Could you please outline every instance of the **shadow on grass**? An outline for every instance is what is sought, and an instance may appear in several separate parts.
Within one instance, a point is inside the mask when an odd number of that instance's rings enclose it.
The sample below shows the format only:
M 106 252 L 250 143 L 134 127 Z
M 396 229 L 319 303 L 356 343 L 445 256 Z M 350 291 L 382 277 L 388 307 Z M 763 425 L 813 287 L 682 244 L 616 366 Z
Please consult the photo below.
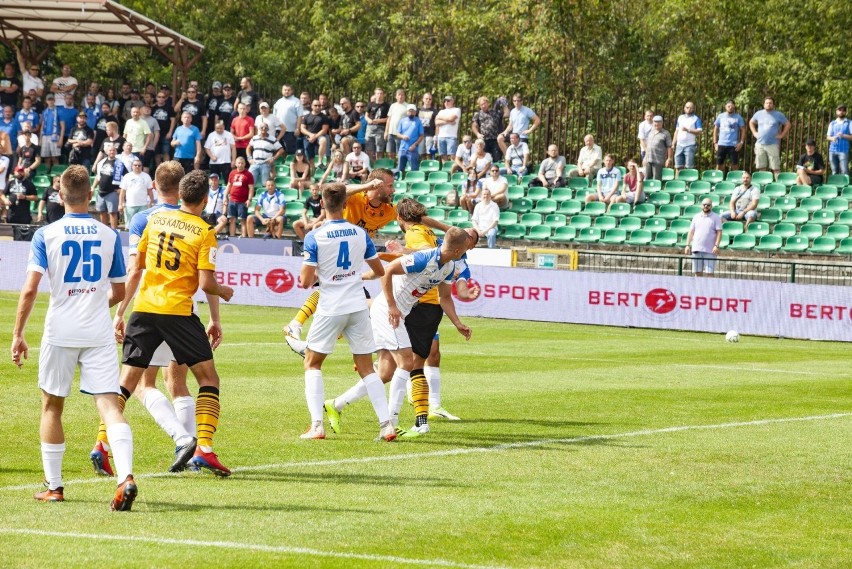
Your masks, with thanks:
M 237 480 L 316 483 L 339 485 L 366 485 L 420 487 L 442 487 L 463 488 L 469 486 L 450 479 L 430 477 L 416 477 L 416 478 L 397 476 L 358 474 L 318 474 L 301 472 L 268 470 L 261 472 L 245 472 L 239 473 Z
M 284 503 L 275 503 L 274 495 L 264 494 L 266 503 L 262 505 L 243 502 L 239 504 L 208 503 L 174 502 L 152 501 L 144 499 L 141 495 L 134 505 L 131 513 L 150 513 L 227 511 L 242 512 L 246 511 L 265 512 L 304 512 L 367 514 L 385 514 L 385 511 L 367 509 L 328 507 L 318 507 L 300 504 Z M 70 499 L 65 502 L 101 505 L 108 504 L 108 500 Z

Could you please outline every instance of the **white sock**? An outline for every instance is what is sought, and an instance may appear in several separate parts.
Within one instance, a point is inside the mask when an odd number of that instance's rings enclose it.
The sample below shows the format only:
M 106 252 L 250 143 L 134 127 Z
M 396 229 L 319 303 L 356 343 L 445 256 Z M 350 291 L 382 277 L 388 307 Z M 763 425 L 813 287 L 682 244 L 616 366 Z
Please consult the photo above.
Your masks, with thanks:
M 62 474 L 62 463 L 66 447 L 65 443 L 54 444 L 41 442 L 41 453 L 45 478 L 48 483 L 48 488 L 52 490 L 63 487 Z
M 143 403 L 156 422 L 174 441 L 178 446 L 189 443 L 193 435 L 186 431 L 181 422 L 178 418 L 174 409 L 166 397 L 158 389 L 150 389 L 146 392 Z M 114 443 L 110 437 L 110 441 L 114 447 Z
M 173 406 L 178 419 L 186 431 L 191 435 L 195 436 L 197 429 L 195 415 L 196 409 L 195 398 L 191 396 L 176 397 L 173 401 Z
M 323 377 L 321 370 L 305 370 L 305 395 L 311 418 L 312 424 L 322 423 L 323 419 L 324 391 Z
M 349 389 L 334 400 L 334 406 L 337 411 L 342 411 L 345 406 L 353 403 L 367 396 L 368 391 L 364 384 L 364 381 L 360 381 L 355 384 Z
M 361 380 L 358 384 L 363 384 L 365 391 L 369 394 L 370 400 L 376 413 L 378 420 L 380 424 L 387 422 L 390 417 L 384 385 L 379 377 L 377 373 L 372 373 Z
M 123 482 L 127 476 L 132 474 L 133 470 L 133 439 L 131 429 L 127 423 L 116 423 L 111 425 L 107 426 L 107 434 L 112 445 L 112 452 L 115 466 L 116 478 L 119 484 Z
M 430 408 L 437 408 L 441 407 L 440 382 L 440 367 L 424 366 L 424 372 L 429 388 L 429 404 Z
M 291 328 L 295 329 L 298 333 L 299 337 L 301 337 L 301 329 L 302 331 L 303 324 L 294 319 L 293 318 L 288 325 L 289 328 Z
M 396 420 L 395 424 L 398 424 L 398 418 L 403 402 L 405 395 L 405 386 L 406 382 L 410 377 L 410 372 L 397 367 L 392 377 L 390 384 L 388 400 L 389 402 L 389 411 L 393 420 L 394 416 Z

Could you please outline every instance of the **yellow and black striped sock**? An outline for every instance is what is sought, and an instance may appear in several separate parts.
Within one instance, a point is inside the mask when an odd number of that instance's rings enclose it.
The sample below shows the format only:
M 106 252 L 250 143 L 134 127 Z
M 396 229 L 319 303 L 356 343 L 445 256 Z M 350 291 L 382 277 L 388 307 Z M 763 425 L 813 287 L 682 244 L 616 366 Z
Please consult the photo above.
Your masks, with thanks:
M 415 425 L 420 426 L 427 423 L 429 406 L 428 401 L 429 392 L 428 383 L 424 374 L 424 370 L 420 368 L 411 371 L 412 395 L 415 417 Z
M 199 389 L 196 405 L 197 443 L 205 452 L 211 452 L 213 444 L 212 439 L 218 427 L 220 412 L 219 389 L 211 386 L 202 386 Z
M 105 446 L 105 449 L 109 449 L 109 444 L 106 429 L 106 425 L 101 421 L 98 428 L 97 441 L 101 443 Z M 131 392 L 122 386 L 121 388 L 121 392 L 118 396 L 118 402 L 119 410 L 123 413 L 126 405 L 126 401 L 130 398 Z
M 304 324 L 316 311 L 319 299 L 319 289 L 316 289 L 306 300 L 295 317 L 295 320 L 301 324 Z

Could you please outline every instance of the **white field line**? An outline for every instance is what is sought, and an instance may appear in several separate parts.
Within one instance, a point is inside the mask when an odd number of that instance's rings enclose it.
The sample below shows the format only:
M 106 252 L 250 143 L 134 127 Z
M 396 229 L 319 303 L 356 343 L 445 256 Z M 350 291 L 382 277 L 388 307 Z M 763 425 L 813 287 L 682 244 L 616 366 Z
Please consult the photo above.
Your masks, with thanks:
M 203 548 L 203 549 L 214 548 L 258 552 L 359 560 L 377 562 L 420 566 L 447 567 L 465 569 L 504 569 L 498 566 L 470 564 L 441 559 L 420 559 L 386 555 L 368 554 L 321 550 L 310 548 L 218 541 L 210 541 L 108 534 L 93 534 L 73 532 L 63 532 L 21 528 L 0 528 L 0 534 L 25 535 L 71 539 L 85 539 L 99 542 L 110 541 L 117 541 L 125 544 L 129 542 L 162 545 L 172 545 Z
M 473 447 L 449 449 L 449 450 L 337 459 L 279 463 L 232 468 L 232 473 L 264 471 L 278 469 L 319 467 L 419 459 L 496 452 L 518 449 L 531 448 L 554 444 L 579 444 L 587 442 L 602 441 L 689 431 L 713 430 L 812 421 L 827 420 L 850 417 L 852 412 L 841 412 L 830 414 L 799 417 L 781 418 L 702 425 L 675 426 L 657 429 L 649 429 L 611 434 L 591 435 L 567 438 L 545 439 L 504 444 L 486 447 Z M 93 477 L 87 479 L 64 481 L 65 486 L 114 482 L 113 478 Z M 28 484 L 23 485 L 0 487 L 0 491 L 18 491 L 42 488 L 42 484 Z M 135 474 L 135 479 L 182 476 L 180 474 L 164 473 Z

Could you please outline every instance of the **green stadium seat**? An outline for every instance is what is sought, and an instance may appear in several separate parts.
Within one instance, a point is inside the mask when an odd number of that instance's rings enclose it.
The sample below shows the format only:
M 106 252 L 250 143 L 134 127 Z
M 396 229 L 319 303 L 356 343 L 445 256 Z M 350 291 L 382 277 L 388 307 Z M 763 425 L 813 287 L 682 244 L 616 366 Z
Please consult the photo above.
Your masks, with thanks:
M 689 183 L 699 180 L 699 171 L 696 169 L 682 169 L 677 175 L 677 180 Z
M 714 193 L 704 194 L 698 197 L 698 199 L 696 203 L 700 205 L 700 203 L 706 199 L 710 200 L 713 206 L 721 205 L 722 201 L 722 197 Z
M 690 220 L 697 214 L 702 212 L 702 205 L 695 205 L 687 206 L 683 211 L 681 217 Z
M 630 215 L 631 209 L 630 204 L 624 203 L 615 203 L 610 206 L 608 214 L 615 218 L 621 218 Z
M 790 189 L 789 196 L 798 200 L 799 200 L 811 197 L 813 193 L 812 187 L 808 185 L 793 185 Z
M 465 182 L 467 178 L 467 174 L 463 172 L 457 172 L 452 174 L 450 178 L 450 182 L 454 184 L 460 184 Z
M 667 204 L 671 202 L 671 196 L 669 193 L 662 191 L 664 192 L 656 192 L 648 196 L 648 202 L 656 206 Z
M 403 181 L 394 181 L 394 193 L 407 193 L 408 189 L 408 185 L 407 182 Z
M 558 187 L 553 189 L 551 195 L 551 199 L 561 202 L 573 198 L 573 189 L 566 187 Z
M 714 206 L 712 209 L 713 212 L 716 213 L 721 216 L 729 210 L 728 206 L 724 205 L 720 205 L 718 206 Z
M 607 229 L 603 237 L 600 241 L 602 243 L 612 245 L 618 245 L 622 244 L 626 241 L 627 237 L 627 233 L 624 229 L 618 228 L 611 228 Z
M 662 188 L 662 183 L 660 180 L 652 179 L 646 179 L 644 182 L 644 191 L 647 193 L 652 193 L 656 191 L 660 191 Z
M 448 182 L 438 183 L 432 186 L 431 191 L 432 193 L 437 195 L 440 197 L 445 198 L 448 193 L 458 190 L 458 186 L 452 184 Z M 523 197 L 522 195 L 518 197 Z
M 712 186 L 710 182 L 698 180 L 690 183 L 687 191 L 691 194 L 700 194 L 707 193 L 712 191 Z
M 420 162 L 419 167 L 420 170 L 427 173 L 436 172 L 440 171 L 440 161 L 427 159 Z
M 454 163 L 451 159 L 442 163 L 441 166 L 440 170 L 449 173 L 452 169 Z
M 848 210 L 840 213 L 839 217 L 837 218 L 837 222 L 848 226 L 852 226 L 852 210 Z
M 556 213 L 551 213 L 546 216 L 543 221 L 543 225 L 545 225 L 554 228 L 563 226 L 567 224 L 567 219 L 564 214 Z
M 378 230 L 378 233 L 384 235 L 396 235 L 402 233 L 402 231 L 397 221 L 394 220 L 390 222 L 383 227 Z
M 796 235 L 797 236 L 792 236 L 786 239 L 785 244 L 781 250 L 787 253 L 802 253 L 808 250 L 809 245 L 809 241 L 807 238 Z
M 518 223 L 526 227 L 530 227 L 542 224 L 542 218 L 541 214 L 537 213 L 525 213 L 520 216 Z
M 669 230 L 673 231 L 680 237 L 687 234 L 690 228 L 691 224 L 691 220 L 681 218 L 672 220 L 669 227 Z
M 524 225 L 516 224 L 504 226 L 502 237 L 505 239 L 513 240 L 522 239 L 526 236 L 527 229 Z
M 652 232 L 646 229 L 638 229 L 631 232 L 630 237 L 624 242 L 627 244 L 637 246 L 644 246 L 650 244 L 653 237 Z
M 442 222 L 446 220 L 447 216 L 447 212 L 445 209 L 438 207 L 432 207 L 427 209 L 426 215 L 431 218 Z
M 376 159 L 376 162 L 372 165 L 373 169 L 382 168 L 392 169 L 396 167 L 396 164 L 393 159 L 387 158 Z
M 849 209 L 849 202 L 846 198 L 840 197 L 829 199 L 825 204 L 825 209 L 828 209 L 838 214 Z
M 667 204 L 665 205 L 661 205 L 657 214 L 660 217 L 667 220 L 672 220 L 680 217 L 681 213 L 681 209 L 679 206 L 671 204 Z
M 284 198 L 286 203 L 288 203 L 299 200 L 299 191 L 295 189 L 286 187 L 280 190 Z
M 823 235 L 823 229 L 820 225 L 812 223 L 808 223 L 803 225 L 799 229 L 799 235 L 808 239 L 812 240 Z
M 781 221 L 782 217 L 782 211 L 777 208 L 766 208 L 760 212 L 760 220 L 768 223 L 773 224 Z
M 398 193 L 393 195 L 393 204 L 395 205 L 399 203 L 402 199 L 407 198 L 413 198 L 415 197 L 409 194 Z
M 808 251 L 812 254 L 821 254 L 826 255 L 831 254 L 835 251 L 837 244 L 833 238 L 825 236 L 815 238 Z
M 704 170 L 702 173 L 701 180 L 705 181 L 711 184 L 715 184 L 724 180 L 724 174 L 721 170 L 712 169 L 708 170 Z
M 532 208 L 532 202 L 524 197 L 519 199 L 513 200 L 510 201 L 510 211 L 518 213 L 524 213 L 529 212 Z
M 550 239 L 552 232 L 552 228 L 548 226 L 542 225 L 534 226 L 529 228 L 529 232 L 526 237 L 527 239 L 535 241 L 545 241 Z
M 578 200 L 567 200 L 562 202 L 561 202 L 557 210 L 559 214 L 560 213 L 565 215 L 570 216 L 574 215 L 578 213 L 582 210 L 582 202 Z
M 514 212 L 508 211 L 501 211 L 498 221 L 498 225 L 510 225 L 518 223 L 518 214 Z M 467 210 L 452 210 L 455 211 L 462 211 L 467 214 Z
M 771 200 L 768 196 L 762 195 L 759 198 L 757 208 L 758 211 L 768 208 L 771 204 Z
M 604 231 L 615 228 L 617 225 L 617 221 L 614 217 L 607 215 L 603 215 L 598 217 L 594 221 L 594 226 Z
M 768 171 L 757 171 L 752 174 L 752 183 L 757 185 L 764 186 L 775 181 L 773 173 Z
M 274 168 L 276 176 L 286 176 L 290 174 L 290 169 L 288 165 L 284 164 L 276 164 Z
M 847 186 L 843 188 L 842 189 L 840 195 L 840 196 L 849 200 L 852 200 L 852 186 Z
M 834 198 L 838 197 L 839 193 L 839 187 L 832 185 L 824 184 L 816 188 L 814 193 L 814 197 L 818 198 L 824 201 Z
M 654 204 L 645 202 L 640 204 L 636 205 L 634 209 L 633 215 L 642 219 L 646 219 L 651 217 L 655 215 L 656 211 L 656 207 Z
M 447 172 L 437 171 L 429 171 L 427 181 L 433 185 L 440 183 L 445 183 L 449 181 L 449 175 Z
M 848 186 L 850 183 L 850 179 L 848 175 L 840 174 L 833 174 L 827 177 L 826 183 L 830 185 L 834 185 L 840 187 Z
M 734 237 L 743 233 L 744 231 L 744 227 L 743 222 L 737 221 L 725 221 L 722 225 L 722 229 L 723 235 L 727 235 L 731 237 Z
M 68 164 L 57 164 L 52 166 L 49 171 L 49 175 L 51 178 L 60 175 L 68 168 Z
M 578 230 L 589 227 L 591 227 L 592 222 L 592 218 L 587 215 L 575 215 L 570 218 L 568 225 Z
M 589 188 L 589 183 L 587 178 L 583 177 L 573 177 L 569 178 L 569 182 L 568 187 L 575 190 L 581 189 L 585 189 Z
M 834 212 L 828 209 L 822 209 L 817 211 L 813 213 L 812 219 L 813 223 L 819 224 L 821 226 L 827 226 L 832 224 L 836 222 L 836 217 Z
M 723 182 L 719 182 L 714 186 L 713 193 L 718 195 L 722 197 L 728 197 L 732 195 L 736 185 L 735 183 L 728 181 Z
M 728 248 L 734 250 L 750 250 L 755 247 L 757 238 L 752 234 L 744 233 L 735 236 Z
M 530 187 L 527 191 L 526 197 L 530 200 L 535 201 L 548 198 L 549 196 L 549 189 L 542 187 Z
M 543 214 L 547 214 L 555 212 L 557 209 L 558 205 L 556 201 L 552 199 L 546 198 L 547 199 L 542 199 L 535 203 L 535 205 L 532 211 Z
M 525 197 L 525 187 L 518 185 L 509 185 L 507 191 L 507 195 L 510 200 L 513 200 Z
M 574 240 L 575 242 L 584 243 L 595 243 L 599 241 L 602 237 L 602 233 L 600 229 L 593 227 L 587 227 L 580 230 Z
M 652 217 L 645 221 L 644 229 L 651 231 L 653 235 L 654 234 L 667 229 L 667 225 L 668 225 L 666 220 L 658 217 Z
M 835 253 L 845 255 L 852 255 L 852 238 L 846 238 L 841 240 L 835 252 Z
M 416 200 L 427 208 L 432 208 L 438 206 L 438 196 L 431 194 L 422 194 L 416 196 Z
M 431 186 L 428 182 L 422 181 L 420 182 L 414 182 L 409 185 L 407 193 L 417 196 L 431 194 Z
M 797 199 L 787 196 L 783 196 L 775 199 L 773 206 L 783 212 L 786 212 L 796 208 L 797 206 Z
M 621 219 L 620 218 L 618 227 L 624 229 L 629 233 L 636 230 L 641 229 L 642 225 L 642 221 L 640 218 L 633 216 L 629 216 Z
M 46 175 L 35 175 L 32 179 L 33 184 L 35 185 L 36 189 L 42 191 L 47 188 L 51 186 L 51 182 L 50 178 Z M 7 172 L 3 172 L 2 175 L 7 175 Z
M 826 227 L 825 235 L 834 239 L 840 241 L 850 236 L 850 227 L 843 224 L 836 223 Z
M 568 226 L 564 226 L 562 227 L 557 227 L 554 232 L 550 239 L 551 241 L 564 243 L 568 242 L 573 241 L 576 235 L 576 228 Z
M 422 171 L 409 171 L 405 173 L 405 181 L 409 183 L 416 182 L 424 182 L 426 179 L 426 173 Z
M 661 171 L 661 181 L 666 182 L 675 179 L 675 170 L 671 168 L 667 168 L 663 167 Z
M 589 195 L 594 195 L 596 192 L 592 189 L 588 188 L 586 189 L 580 189 L 576 191 L 574 198 L 579 201 L 584 202 L 585 198 Z
M 528 184 L 533 180 L 537 178 L 537 174 L 528 174 L 524 176 L 520 179 L 520 184 L 526 187 L 530 185 Z M 531 170 L 532 169 L 533 165 L 530 165 Z
M 747 233 L 755 236 L 756 237 L 761 237 L 770 233 L 770 228 L 768 222 L 758 221 L 750 223 L 746 230 Z
M 797 208 L 792 210 L 788 211 L 785 216 L 785 220 L 790 223 L 793 223 L 799 225 L 806 223 L 809 220 L 810 216 L 809 212 L 806 210 Z
M 657 233 L 654 239 L 651 243 L 652 246 L 659 247 L 672 247 L 676 246 L 678 238 L 677 234 L 673 231 L 669 230 L 664 230 Z
M 664 191 L 670 194 L 681 193 L 686 191 L 686 183 L 682 180 L 673 180 L 665 183 Z
M 599 202 L 589 202 L 584 205 L 583 213 L 590 216 L 596 216 L 605 214 L 607 206 L 605 203 Z
M 774 252 L 779 250 L 782 246 L 782 238 L 777 235 L 770 234 L 761 237 L 758 245 L 754 247 L 754 250 L 764 252 Z
M 771 198 L 776 198 L 781 197 L 786 195 L 787 191 L 787 187 L 780 183 L 773 182 L 766 185 L 762 190 L 762 194 Z
M 782 184 L 789 188 L 797 183 L 798 178 L 796 172 L 780 172 L 778 176 L 777 182 Z
M 775 224 L 773 228 L 772 234 L 784 239 L 788 238 L 796 234 L 797 230 L 795 224 L 791 223 L 784 222 Z
M 732 170 L 728 172 L 726 177 L 726 181 L 734 183 L 736 185 L 740 184 L 742 180 L 742 176 L 744 172 L 743 170 Z

